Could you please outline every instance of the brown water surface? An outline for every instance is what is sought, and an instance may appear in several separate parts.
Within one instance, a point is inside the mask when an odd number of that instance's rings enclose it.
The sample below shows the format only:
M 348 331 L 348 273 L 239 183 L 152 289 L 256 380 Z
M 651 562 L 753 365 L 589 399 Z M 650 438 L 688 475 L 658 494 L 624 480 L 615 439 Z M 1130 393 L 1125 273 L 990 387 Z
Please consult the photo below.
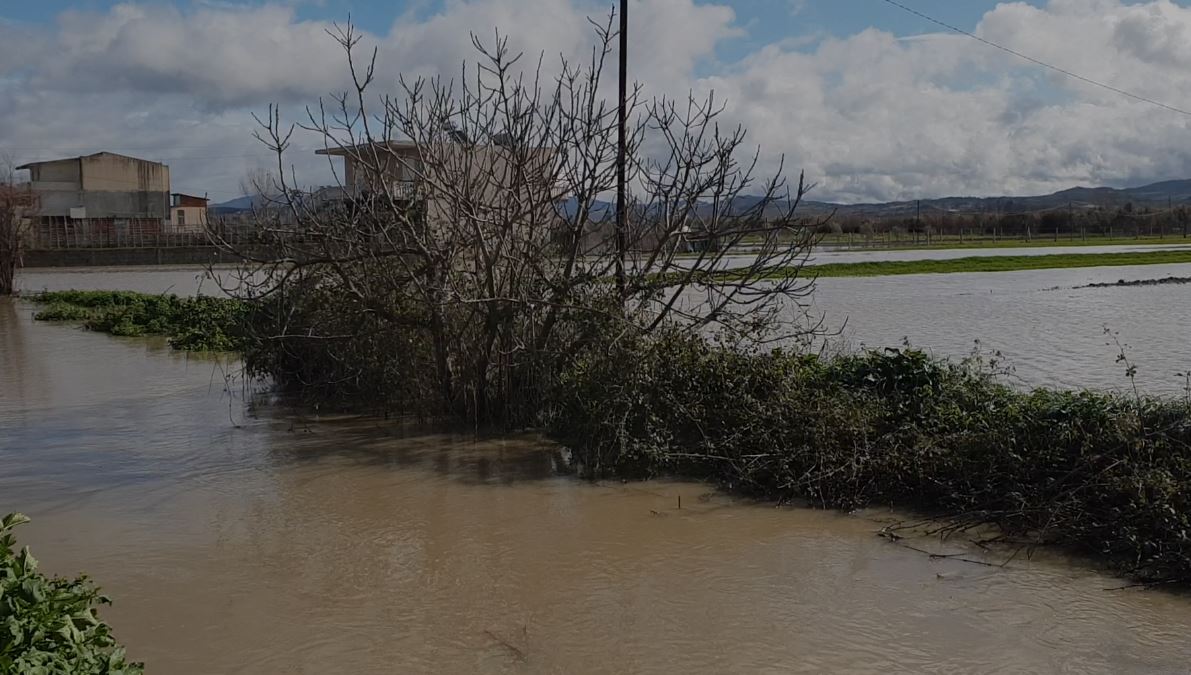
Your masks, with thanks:
M 20 535 L 52 573 L 91 573 L 117 601 L 105 614 L 132 655 L 147 662 L 149 673 L 699 673 L 1182 673 L 1191 661 L 1191 598 L 1159 592 L 1103 590 L 1123 583 L 1055 557 L 992 567 L 926 557 L 873 536 L 882 513 L 861 517 L 745 503 L 688 483 L 588 484 L 561 475 L 562 452 L 535 437 L 483 441 L 467 435 L 420 433 L 375 420 L 304 415 L 245 393 L 242 384 L 224 380 L 236 364 L 172 353 L 159 342 L 114 338 L 32 321 L 30 304 L 0 300 L 0 513 L 20 509 L 35 519 Z

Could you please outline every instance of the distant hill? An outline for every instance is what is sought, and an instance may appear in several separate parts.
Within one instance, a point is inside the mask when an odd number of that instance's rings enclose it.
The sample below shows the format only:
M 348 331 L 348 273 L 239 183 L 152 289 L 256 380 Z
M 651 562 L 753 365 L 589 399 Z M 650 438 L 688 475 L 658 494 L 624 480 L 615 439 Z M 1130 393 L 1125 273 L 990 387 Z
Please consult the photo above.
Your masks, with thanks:
M 920 200 L 923 213 L 1028 213 L 1071 207 L 1078 209 L 1105 208 L 1117 208 L 1131 203 L 1136 208 L 1167 208 L 1168 202 L 1177 205 L 1191 203 L 1191 180 L 1173 180 L 1137 187 L 1120 189 L 1100 187 L 1096 188 L 1076 187 L 1046 195 L 987 197 L 950 197 Z M 918 202 L 912 201 L 844 205 L 827 202 L 805 202 L 804 214 L 828 213 L 833 210 L 840 216 L 883 218 L 912 217 L 916 211 Z
M 243 196 L 238 198 L 209 206 L 209 211 L 215 215 L 224 215 L 251 211 L 257 204 L 262 202 L 263 198 L 256 196 Z
M 1132 188 L 1076 187 L 1046 195 L 1027 196 L 977 197 L 949 197 L 920 200 L 923 214 L 954 213 L 1028 213 L 1064 208 L 1070 205 L 1076 209 L 1105 208 L 1118 208 L 1130 203 L 1136 208 L 1165 208 L 1169 202 L 1179 206 L 1191 203 L 1191 180 L 1172 180 Z M 818 201 L 804 201 L 799 212 L 807 216 L 823 215 L 833 212 L 846 217 L 887 218 L 913 217 L 917 209 L 917 201 L 903 201 L 876 203 L 844 204 Z M 228 214 L 248 211 L 263 202 L 261 197 L 244 196 L 210 207 L 214 214 Z M 594 205 L 597 213 L 612 215 L 615 211 L 615 203 L 598 202 Z M 740 197 L 739 208 L 747 208 L 756 204 L 758 197 Z M 578 208 L 573 199 L 563 203 L 563 212 L 573 214 Z

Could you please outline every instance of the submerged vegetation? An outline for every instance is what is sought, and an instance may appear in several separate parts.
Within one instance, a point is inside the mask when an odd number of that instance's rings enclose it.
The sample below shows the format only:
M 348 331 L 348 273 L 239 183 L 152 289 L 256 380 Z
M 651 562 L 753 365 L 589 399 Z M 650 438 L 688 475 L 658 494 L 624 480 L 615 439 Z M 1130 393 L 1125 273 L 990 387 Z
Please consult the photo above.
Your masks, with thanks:
M 70 291 L 38 293 L 30 298 L 47 306 L 34 316 L 40 321 L 66 321 L 81 322 L 87 329 L 126 337 L 149 336 L 166 336 L 175 348 L 191 351 L 243 351 L 246 346 L 246 319 L 251 306 L 241 300 L 197 296 L 184 298 L 168 294 L 158 295 L 121 291 Z
M 116 643 L 109 627 L 96 616 L 97 607 L 109 602 L 85 576 L 76 579 L 50 578 L 38 571 L 38 563 L 27 548 L 17 551 L 13 528 L 30 521 L 22 514 L 10 514 L 0 519 L 0 673 L 107 675 L 140 675 L 143 671 L 141 664 L 127 662 L 123 648 Z
M 1130 280 L 1121 279 L 1116 282 L 1108 283 L 1092 283 L 1077 287 L 1075 288 L 1107 288 L 1130 287 L 1175 285 L 1180 285 L 1191 284 L 1191 277 L 1181 277 L 1172 276 L 1164 278 L 1152 279 Z

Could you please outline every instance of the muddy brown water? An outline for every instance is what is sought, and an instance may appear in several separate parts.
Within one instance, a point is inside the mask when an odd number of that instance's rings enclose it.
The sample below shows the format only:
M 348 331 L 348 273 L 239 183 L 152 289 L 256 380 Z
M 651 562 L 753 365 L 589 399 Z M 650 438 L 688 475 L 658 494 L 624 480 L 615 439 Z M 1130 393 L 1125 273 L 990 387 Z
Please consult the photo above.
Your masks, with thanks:
M 190 675 L 225 673 L 1051 673 L 1179 673 L 1191 671 L 1191 597 L 1154 591 L 1105 591 L 1123 582 L 1052 554 L 998 568 L 930 558 L 874 536 L 891 513 L 849 515 L 748 503 L 687 483 L 589 484 L 562 475 L 563 451 L 538 438 L 487 439 L 403 429 L 379 420 L 320 416 L 284 408 L 225 378 L 236 364 L 170 352 L 160 341 L 115 338 L 32 321 L 28 303 L 0 303 L 0 511 L 22 510 L 35 520 L 19 532 L 49 572 L 88 572 L 116 599 L 105 612 L 119 637 L 151 673 Z

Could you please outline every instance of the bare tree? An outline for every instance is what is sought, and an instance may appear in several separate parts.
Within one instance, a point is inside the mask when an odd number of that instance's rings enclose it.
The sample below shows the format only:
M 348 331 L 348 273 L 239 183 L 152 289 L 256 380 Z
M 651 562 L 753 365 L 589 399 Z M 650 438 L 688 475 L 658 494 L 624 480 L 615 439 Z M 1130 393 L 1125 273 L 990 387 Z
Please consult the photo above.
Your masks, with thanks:
M 277 201 L 287 216 L 260 221 L 261 250 L 238 252 L 249 260 L 237 285 L 241 294 L 273 306 L 262 371 L 305 386 L 371 382 L 375 373 L 402 364 L 391 376 L 422 383 L 419 373 L 433 373 L 433 386 L 398 392 L 405 399 L 433 399 L 441 411 L 477 420 L 518 419 L 541 393 L 557 364 L 598 339 L 617 340 L 677 325 L 751 344 L 805 335 L 818 329 L 800 319 L 814 280 L 801 274 L 815 235 L 794 213 L 809 186 L 756 178 L 760 150 L 747 151 L 744 129 L 720 127 L 724 109 L 713 97 L 646 100 L 639 85 L 630 92 L 627 154 L 632 192 L 628 207 L 626 278 L 622 295 L 614 278 L 618 265 L 613 208 L 606 200 L 616 187 L 617 108 L 605 100 L 604 72 L 615 38 L 613 18 L 593 24 L 596 43 L 584 64 L 562 60 L 554 76 L 546 77 L 542 59 L 528 66 L 498 33 L 492 45 L 472 37 L 480 62 L 463 68 L 460 78 L 399 79 L 394 93 L 377 93 L 376 51 L 361 55 L 361 37 L 349 23 L 331 34 L 345 51 L 354 86 L 308 110 L 300 124 L 286 124 L 275 106 L 260 118 L 258 137 L 276 156 Z M 331 192 L 302 189 L 286 157 L 295 133 L 317 136 L 337 178 Z M 366 349 L 398 354 L 401 345 L 418 345 L 386 361 Z
M 18 173 L 12 160 L 5 155 L 0 155 L 0 296 L 13 295 L 15 288 L 15 274 L 22 264 L 22 255 L 25 242 L 31 227 L 31 219 L 36 209 L 37 199 L 29 184 L 18 183 Z

